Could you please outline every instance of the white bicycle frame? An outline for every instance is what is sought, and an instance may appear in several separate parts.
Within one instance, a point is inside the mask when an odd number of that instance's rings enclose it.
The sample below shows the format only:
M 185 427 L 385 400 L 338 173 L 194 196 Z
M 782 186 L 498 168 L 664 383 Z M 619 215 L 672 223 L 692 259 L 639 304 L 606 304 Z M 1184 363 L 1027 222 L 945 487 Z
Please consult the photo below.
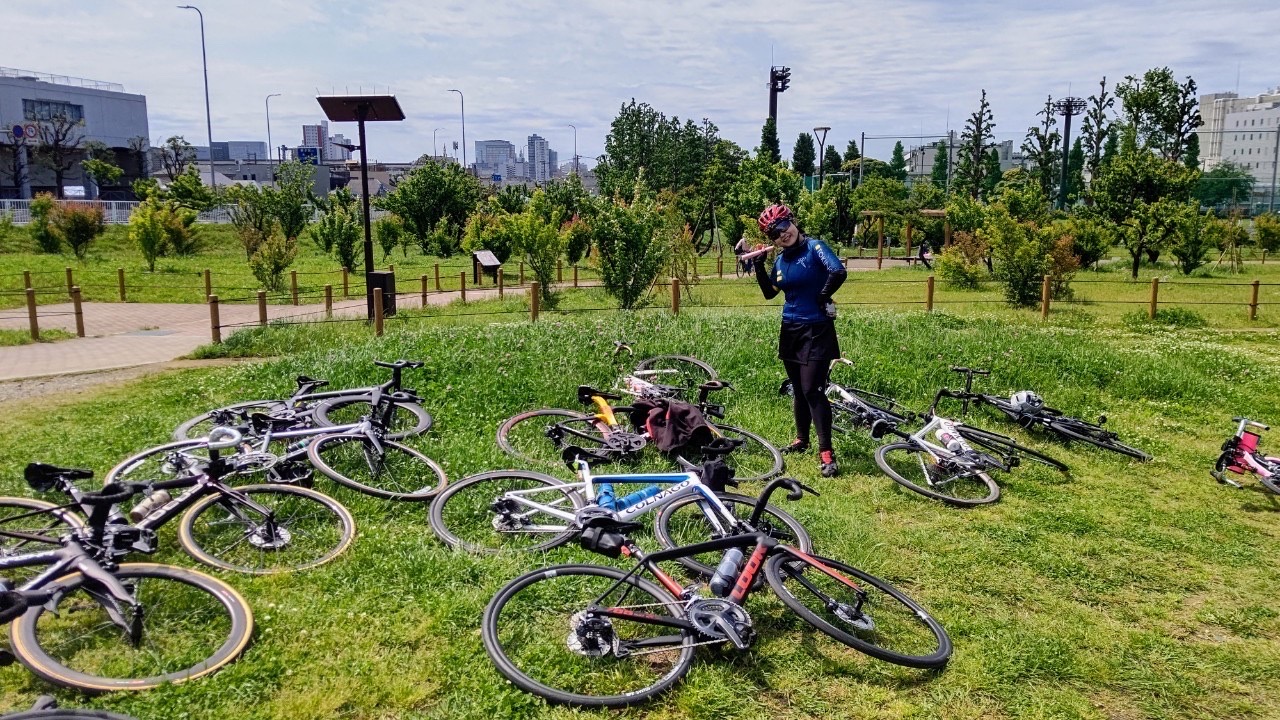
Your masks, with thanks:
M 954 421 L 936 415 L 931 417 L 921 429 L 910 435 L 911 441 L 932 456 L 935 463 L 956 458 L 958 454 L 941 445 L 935 443 L 928 439 L 936 431 L 942 428 L 945 423 L 954 423 Z M 926 480 L 932 487 L 934 483 L 922 457 L 916 457 Z M 957 432 L 957 438 L 965 451 L 972 451 L 971 446 Z

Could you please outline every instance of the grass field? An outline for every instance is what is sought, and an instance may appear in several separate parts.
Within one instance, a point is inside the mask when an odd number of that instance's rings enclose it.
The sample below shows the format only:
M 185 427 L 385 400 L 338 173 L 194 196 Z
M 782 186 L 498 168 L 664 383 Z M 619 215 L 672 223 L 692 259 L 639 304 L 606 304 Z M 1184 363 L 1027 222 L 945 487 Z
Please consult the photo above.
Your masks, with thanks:
M 607 717 L 686 718 L 1269 718 L 1280 708 L 1280 572 L 1267 548 L 1280 541 L 1280 501 L 1254 485 L 1240 491 L 1215 484 L 1207 474 L 1236 413 L 1280 422 L 1280 350 L 1273 334 L 1110 327 L 1103 333 L 1087 321 L 1038 323 L 1031 314 L 997 309 L 976 317 L 881 310 L 847 303 L 839 321 L 842 350 L 857 363 L 856 383 L 922 407 L 957 363 L 989 367 L 992 393 L 1033 387 L 1057 407 L 1086 418 L 1105 413 L 1121 436 L 1157 456 L 1149 465 L 1028 435 L 990 416 L 978 423 L 1015 435 L 1071 464 L 1070 476 L 1028 466 L 1007 479 L 998 505 L 961 512 L 903 491 L 875 468 L 869 437 L 838 438 L 843 475 L 822 480 L 812 456 L 792 460 L 788 471 L 824 493 L 785 507 L 806 524 L 818 550 L 893 581 L 930 609 L 950 633 L 957 647 L 949 668 L 936 676 L 885 664 L 828 642 L 763 591 L 747 604 L 761 635 L 749 653 L 701 649 L 689 677 L 661 701 Z M 341 387 L 379 380 L 368 360 L 411 356 L 428 364 L 412 382 L 437 420 L 430 433 L 412 443 L 443 464 L 451 479 L 511 464 L 492 440 L 501 419 L 538 405 L 572 407 L 577 383 L 611 384 L 619 368 L 609 356 L 613 338 L 633 339 L 639 355 L 681 351 L 705 358 L 740 389 L 729 401 L 729 419 L 780 444 L 792 437 L 788 406 L 775 392 L 783 374 L 774 356 L 778 311 L 770 308 L 691 308 L 676 319 L 660 309 L 632 314 L 553 312 L 534 325 L 521 316 L 456 314 L 503 311 L 500 303 L 429 310 L 456 316 L 448 321 L 406 317 L 378 341 L 358 322 L 243 332 L 212 353 L 275 357 L 228 368 L 176 372 L 73 398 L 10 405 L 0 452 L 0 494 L 31 495 L 20 480 L 23 463 L 38 460 L 105 470 L 132 451 L 165 441 L 176 423 L 211 406 L 241 399 L 287 394 L 299 372 L 324 377 Z M 241 660 L 206 680 L 138 695 L 62 699 L 142 718 L 566 718 L 605 715 L 550 707 L 506 684 L 490 665 L 479 640 L 480 615 L 492 593 L 517 574 L 545 564 L 600 560 L 572 548 L 541 557 L 476 558 L 447 551 L 432 537 L 422 506 L 389 504 L 316 483 L 351 507 L 361 532 L 350 552 L 325 567 L 298 575 L 257 578 L 214 572 L 243 591 L 258 615 L 255 642 Z M 23 706 L 49 688 L 18 666 L 0 670 L 0 709 Z M 191 566 L 166 527 L 158 561 Z M 582 310 L 604 300 L 588 293 L 566 298 L 561 310 Z M 506 307 L 523 312 L 523 299 L 508 299 Z

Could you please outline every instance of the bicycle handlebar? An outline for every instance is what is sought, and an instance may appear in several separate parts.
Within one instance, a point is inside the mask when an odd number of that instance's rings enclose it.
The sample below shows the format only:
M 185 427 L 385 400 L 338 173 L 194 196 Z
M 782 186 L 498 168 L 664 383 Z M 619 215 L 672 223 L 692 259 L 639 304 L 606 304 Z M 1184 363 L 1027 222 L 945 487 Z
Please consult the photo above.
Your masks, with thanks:
M 399 359 L 393 362 L 389 362 L 374 360 L 373 362 L 376 366 L 396 370 L 401 370 L 407 368 L 414 369 L 423 367 L 425 363 L 418 361 L 408 361 L 403 359 Z
M 1232 420 L 1245 426 L 1249 426 L 1256 427 L 1263 430 L 1270 430 L 1269 426 L 1265 424 L 1252 420 L 1246 417 L 1233 417 Z
M 950 366 L 951 371 L 967 375 L 989 376 L 991 371 L 982 369 L 963 367 L 965 366 Z
M 236 447 L 242 441 L 243 437 L 242 433 L 238 430 L 234 428 L 225 426 L 217 426 L 212 429 L 207 439 L 207 447 L 212 450 L 222 450 Z
M 613 352 L 614 356 L 618 355 L 624 349 L 627 351 L 629 356 L 633 356 L 634 352 L 631 341 L 623 340 L 615 340 L 613 343 L 615 348 Z

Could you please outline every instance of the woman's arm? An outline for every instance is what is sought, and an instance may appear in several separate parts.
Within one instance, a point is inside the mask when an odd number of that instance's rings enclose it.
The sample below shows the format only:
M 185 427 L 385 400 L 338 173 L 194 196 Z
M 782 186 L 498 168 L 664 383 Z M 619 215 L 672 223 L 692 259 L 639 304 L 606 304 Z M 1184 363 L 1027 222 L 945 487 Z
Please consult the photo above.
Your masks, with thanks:
M 765 299 L 770 300 L 776 297 L 780 291 L 773 283 L 771 278 L 765 268 L 765 256 L 762 255 L 754 259 L 755 276 L 758 284 Z
M 815 249 L 819 259 L 828 273 L 828 277 L 820 291 L 819 296 L 824 303 L 830 300 L 847 278 L 847 272 L 840 260 L 826 244 L 821 242 L 815 242 Z

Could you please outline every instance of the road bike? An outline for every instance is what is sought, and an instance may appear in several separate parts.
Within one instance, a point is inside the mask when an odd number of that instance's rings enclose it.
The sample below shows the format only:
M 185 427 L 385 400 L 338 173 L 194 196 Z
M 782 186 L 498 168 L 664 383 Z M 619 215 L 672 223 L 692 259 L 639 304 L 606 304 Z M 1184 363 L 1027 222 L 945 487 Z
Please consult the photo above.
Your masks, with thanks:
M 248 647 L 254 626 L 251 608 L 233 588 L 216 578 L 188 569 L 150 563 L 119 563 L 128 554 L 155 552 L 155 531 L 107 521 L 116 506 L 134 496 L 135 488 L 109 484 L 97 491 L 81 493 L 80 504 L 91 509 L 87 523 L 33 532 L 0 520 L 0 574 L 23 568 L 38 568 L 38 572 L 15 588 L 27 606 L 10 626 L 11 651 L 0 654 L 0 660 L 17 660 L 42 679 L 58 685 L 89 692 L 149 689 L 203 677 L 234 661 Z M 35 490 L 46 490 L 62 482 L 91 477 L 90 471 L 33 464 L 26 470 L 26 479 Z
M 1024 457 L 1066 473 L 1067 466 L 1054 458 L 1018 444 L 1011 438 L 937 415 L 937 406 L 941 398 L 956 398 L 962 394 L 942 387 L 924 415 L 924 425 L 914 433 L 901 432 L 893 422 L 876 420 L 872 426 L 872 436 L 878 439 L 889 433 L 902 440 L 880 446 L 875 455 L 877 466 L 900 485 L 925 496 L 958 506 L 971 506 L 992 503 L 999 499 L 1000 487 L 989 473 L 995 471 L 1010 472 Z
M 332 560 L 347 549 L 355 537 L 355 523 L 349 511 L 337 501 L 315 490 L 290 485 L 266 484 L 231 487 L 224 482 L 242 472 L 256 472 L 275 458 L 257 453 L 223 453 L 219 448 L 236 448 L 242 439 L 238 432 L 228 428 L 215 428 L 209 439 L 201 440 L 209 461 L 169 480 L 142 479 L 138 483 L 125 480 L 126 473 L 110 476 L 108 481 L 145 497 L 130 511 L 128 519 L 120 508 L 111 508 L 106 521 L 116 524 L 130 524 L 142 532 L 156 532 L 173 518 L 182 516 L 177 532 L 179 545 L 196 560 L 221 569 L 254 574 L 268 574 L 314 568 Z M 32 464 L 27 471 L 52 482 L 43 491 L 58 491 L 72 497 L 73 503 L 37 511 L 20 502 L 8 507 L 0 500 L 0 528 L 6 520 L 44 528 L 78 524 L 79 518 L 66 519 L 66 512 L 76 510 L 88 518 L 96 505 L 84 502 L 85 493 L 75 485 L 84 473 L 62 472 L 51 466 Z M 185 490 L 173 498 L 169 490 Z
M 1280 457 L 1264 455 L 1259 449 L 1260 435 L 1250 429 L 1265 431 L 1270 429 L 1268 425 L 1243 417 L 1233 417 L 1232 421 L 1238 423 L 1236 433 L 1224 442 L 1221 453 L 1211 474 L 1218 482 L 1239 488 L 1243 485 L 1225 476 L 1227 472 L 1241 475 L 1248 474 L 1255 474 L 1264 486 L 1273 493 L 1280 494 Z
M 832 428 L 845 433 L 851 433 L 859 429 L 869 429 L 878 419 L 898 426 L 915 421 L 915 414 L 890 397 L 851 386 L 829 381 L 825 389 L 832 411 Z M 780 386 L 779 394 L 790 397 L 795 393 L 789 378 Z M 852 360 L 838 358 L 831 361 L 831 371 L 841 365 L 853 366 Z
M 945 667 L 953 648 L 944 628 L 920 605 L 890 583 L 837 560 L 811 555 L 764 533 L 739 534 L 647 554 L 628 536 L 640 526 L 611 516 L 592 517 L 580 538 L 581 546 L 610 558 L 625 557 L 635 563 L 629 570 L 586 564 L 558 565 L 525 573 L 499 590 L 484 610 L 482 642 L 499 672 L 517 687 L 553 702 L 587 706 L 618 707 L 645 701 L 670 689 L 688 672 L 697 646 L 716 645 L 743 651 L 752 646 L 758 631 L 744 606 L 748 595 L 766 583 L 792 612 L 831 639 L 881 660 L 915 668 L 936 670 Z M 724 555 L 708 593 L 700 581 L 686 587 L 664 571 L 659 564 L 709 554 Z M 812 490 L 791 478 L 773 479 L 756 501 L 755 520 L 775 489 L 785 488 L 793 501 Z
M 423 367 L 423 363 L 403 360 L 388 362 L 374 360 L 373 365 L 391 370 L 392 378 L 381 385 L 325 391 L 318 391 L 329 382 L 301 375 L 296 378 L 297 388 L 289 398 L 281 400 L 257 400 L 242 402 L 209 411 L 185 421 L 174 430 L 173 438 L 178 441 L 203 437 L 215 426 L 246 425 L 251 414 L 262 413 L 280 422 L 291 421 L 293 427 L 329 427 L 352 424 L 362 417 L 370 414 L 377 394 L 384 396 L 405 392 L 402 386 L 403 370 Z M 432 418 L 421 406 L 415 397 L 405 397 L 394 402 L 395 410 L 386 422 L 386 438 L 395 440 L 425 433 L 432 425 Z
M 388 423 L 395 412 L 413 397 L 406 392 L 384 392 L 376 386 L 368 399 L 370 412 L 354 423 L 331 426 L 298 426 L 292 418 L 275 417 L 268 413 L 250 413 L 245 423 L 235 426 L 244 434 L 243 451 L 271 458 L 272 462 L 259 468 L 272 483 L 310 484 L 313 468 L 338 483 L 362 493 L 385 499 L 401 501 L 429 501 L 447 482 L 443 469 L 435 462 L 417 450 L 389 439 Z M 155 482 L 196 475 L 209 463 L 205 439 L 190 439 L 170 443 L 145 450 L 123 461 L 107 473 L 106 482 Z M 243 469 L 237 474 L 246 475 L 249 470 Z
M 82 709 L 61 708 L 53 697 L 45 695 L 38 698 L 31 708 L 0 716 L 0 720 L 136 720 L 132 717 L 106 711 Z M 20 593 L 9 591 L 0 591 L 0 624 L 4 624 L 27 608 L 26 600 Z
M 1046 405 L 1037 393 L 1026 391 L 1020 391 L 1008 397 L 971 392 L 974 376 L 989 376 L 990 371 L 953 365 L 950 370 L 965 375 L 965 389 L 952 395 L 962 401 L 962 416 L 967 414 L 970 404 L 984 404 L 994 408 L 1026 430 L 1037 426 L 1047 429 L 1066 441 L 1080 441 L 1142 461 L 1149 461 L 1153 457 L 1144 451 L 1120 441 L 1117 434 L 1103 427 L 1107 420 L 1106 416 L 1100 416 L 1097 424 L 1064 415 L 1061 411 Z
M 606 515 L 628 521 L 659 510 L 654 533 L 662 546 L 671 548 L 691 537 L 705 539 L 759 531 L 807 550 L 812 546 L 807 532 L 797 520 L 775 507 L 763 507 L 751 523 L 747 522 L 757 505 L 755 498 L 725 491 L 727 486 L 737 485 L 726 465 L 712 460 L 699 469 L 675 473 L 608 474 L 593 475 L 590 462 L 575 455 L 568 458 L 577 470 L 578 480 L 570 484 L 542 473 L 520 470 L 504 470 L 480 473 L 450 485 L 431 503 L 430 524 L 437 536 L 450 547 L 487 554 L 504 550 L 547 551 L 571 541 L 590 518 Z M 696 572 L 712 573 L 705 562 L 693 557 L 687 566 Z M 640 489 L 625 495 L 617 488 L 621 485 L 642 485 Z M 705 453 L 710 456 L 723 452 L 723 448 L 711 448 Z

